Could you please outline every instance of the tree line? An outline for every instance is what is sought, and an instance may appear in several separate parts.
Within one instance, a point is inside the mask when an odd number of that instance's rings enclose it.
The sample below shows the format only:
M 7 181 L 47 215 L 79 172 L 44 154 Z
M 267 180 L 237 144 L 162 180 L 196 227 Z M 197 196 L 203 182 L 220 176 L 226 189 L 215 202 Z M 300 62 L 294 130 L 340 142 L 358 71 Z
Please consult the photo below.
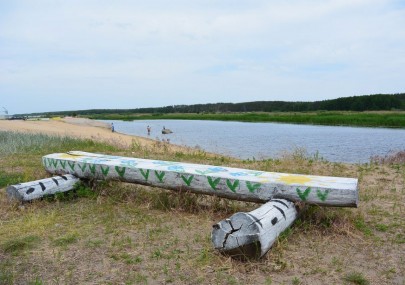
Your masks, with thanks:
M 139 108 L 129 109 L 98 109 L 71 111 L 67 111 L 40 113 L 33 113 L 27 115 L 34 115 L 53 116 L 57 115 L 66 116 L 89 115 L 102 114 L 149 114 L 154 113 L 158 114 L 177 113 L 216 113 L 239 112 L 300 112 L 323 111 L 371 111 L 394 110 L 405 110 L 405 93 L 400 93 L 396 94 L 380 94 L 346 97 L 334 99 L 310 102 L 264 101 L 260 101 L 236 103 L 214 103 L 187 105 L 174 105 L 162 107 Z

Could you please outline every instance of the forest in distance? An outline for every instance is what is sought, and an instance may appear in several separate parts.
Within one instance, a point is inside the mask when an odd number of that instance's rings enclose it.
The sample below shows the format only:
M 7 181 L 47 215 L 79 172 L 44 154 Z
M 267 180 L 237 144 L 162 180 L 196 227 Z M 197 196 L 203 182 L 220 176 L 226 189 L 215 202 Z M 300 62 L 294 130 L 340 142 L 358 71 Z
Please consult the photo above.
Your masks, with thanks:
M 69 116 L 88 115 L 119 114 L 123 115 L 134 114 L 158 114 L 181 113 L 223 113 L 234 112 L 238 113 L 251 112 L 303 112 L 326 111 L 355 111 L 359 112 L 368 111 L 386 111 L 397 110 L 395 111 L 405 110 L 405 93 L 400 93 L 396 94 L 381 94 L 344 97 L 334 99 L 310 102 L 268 101 L 259 101 L 236 103 L 215 103 L 184 105 L 173 105 L 161 107 L 138 108 L 128 109 L 97 109 L 81 110 L 61 111 L 37 113 L 23 114 L 18 115 L 41 116 Z
M 28 114 L 28 116 L 42 116 L 46 117 L 59 116 L 77 116 L 100 120 L 122 120 L 126 121 L 141 120 L 171 119 L 184 120 L 209 120 L 255 122 L 269 122 L 322 125 L 338 125 L 351 126 L 374 127 L 405 128 L 405 93 L 399 94 L 381 94 L 347 97 L 321 101 L 307 102 L 265 101 L 238 103 L 224 103 L 168 106 L 164 107 L 128 109 L 100 109 L 54 112 Z

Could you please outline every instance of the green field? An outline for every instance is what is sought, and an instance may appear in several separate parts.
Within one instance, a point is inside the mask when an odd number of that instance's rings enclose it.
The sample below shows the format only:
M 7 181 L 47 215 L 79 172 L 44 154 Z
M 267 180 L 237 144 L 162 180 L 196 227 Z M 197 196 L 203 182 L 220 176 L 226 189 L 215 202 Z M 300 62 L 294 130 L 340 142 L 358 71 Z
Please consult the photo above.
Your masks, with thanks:
M 208 154 L 201 150 L 174 151 L 166 144 L 157 142 L 149 147 L 143 147 L 135 140 L 130 148 L 86 140 L 0 131 L 0 284 L 265 284 L 403 284 L 405 280 L 405 222 L 404 218 L 405 200 L 405 156 L 396 155 L 397 160 L 388 158 L 365 164 L 355 165 L 328 162 L 318 157 L 308 157 L 304 150 L 299 149 L 278 159 L 257 160 L 238 160 L 218 155 Z M 258 204 L 232 201 L 219 198 L 113 181 L 83 183 L 73 192 L 23 204 L 9 202 L 5 189 L 9 185 L 49 177 L 41 164 L 41 156 L 55 152 L 76 150 L 144 158 L 228 166 L 267 171 L 359 178 L 360 200 L 359 208 L 326 208 L 301 205 L 301 215 L 292 227 L 281 235 L 275 245 L 262 259 L 243 262 L 221 255 L 213 249 L 210 239 L 213 224 L 240 211 L 251 211 Z
M 178 113 L 164 114 L 112 114 L 88 115 L 87 117 L 94 119 L 119 120 L 128 120 L 126 121 L 139 120 L 166 119 L 197 120 L 208 120 L 231 121 L 254 122 L 271 122 L 286 123 L 303 124 L 326 125 L 330 125 L 334 126 L 338 125 L 351 126 L 376 127 L 405 128 L 405 112 L 330 112 L 302 113 L 220 113 L 216 114 L 212 113 L 202 114 L 182 114 Z

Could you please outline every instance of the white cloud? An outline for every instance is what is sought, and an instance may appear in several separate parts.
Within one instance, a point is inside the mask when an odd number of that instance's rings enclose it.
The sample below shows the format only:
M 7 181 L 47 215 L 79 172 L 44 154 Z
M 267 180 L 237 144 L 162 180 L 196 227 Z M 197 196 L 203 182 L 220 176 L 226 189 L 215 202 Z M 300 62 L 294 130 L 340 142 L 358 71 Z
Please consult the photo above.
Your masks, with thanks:
M 14 1 L 0 6 L 0 101 L 15 113 L 69 109 L 108 108 L 132 108 L 170 104 L 187 104 L 224 101 L 277 100 L 314 100 L 381 92 L 403 92 L 405 85 L 399 76 L 405 72 L 405 9 L 395 1 L 382 0 L 276 1 L 114 1 Z M 53 97 L 55 93 L 71 99 L 59 106 Z M 33 104 L 17 105 L 9 97 Z

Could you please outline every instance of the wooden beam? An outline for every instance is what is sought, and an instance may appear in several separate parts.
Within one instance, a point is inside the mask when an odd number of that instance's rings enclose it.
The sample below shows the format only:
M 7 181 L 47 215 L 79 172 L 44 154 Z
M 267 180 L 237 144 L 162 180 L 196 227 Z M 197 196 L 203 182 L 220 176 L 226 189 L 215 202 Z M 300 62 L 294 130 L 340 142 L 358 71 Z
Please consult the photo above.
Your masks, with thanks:
M 21 201 L 28 201 L 40 198 L 44 196 L 68 191 L 73 189 L 76 183 L 81 180 L 73 175 L 67 174 L 66 175 L 58 176 L 50 178 L 12 185 L 7 187 L 6 191 L 10 199 L 13 199 Z
M 105 155 L 75 151 L 65 153 L 57 153 L 44 156 L 42 160 L 45 168 L 48 172 L 55 174 L 72 174 L 80 178 L 86 178 L 104 180 L 111 179 L 160 187 L 175 190 L 185 190 L 202 194 L 214 195 L 231 199 L 264 203 L 273 198 L 280 198 L 325 206 L 338 206 L 357 207 L 358 199 L 358 180 L 353 178 L 345 178 L 278 173 L 227 167 L 195 164 Z
M 297 219 L 297 210 L 292 202 L 282 199 L 275 199 L 270 201 L 258 208 L 248 213 L 241 212 L 235 214 L 228 219 L 223 220 L 213 226 L 213 230 L 211 236 L 214 247 L 222 253 L 238 259 L 256 259 L 261 257 L 266 254 L 281 233 L 289 227 Z

